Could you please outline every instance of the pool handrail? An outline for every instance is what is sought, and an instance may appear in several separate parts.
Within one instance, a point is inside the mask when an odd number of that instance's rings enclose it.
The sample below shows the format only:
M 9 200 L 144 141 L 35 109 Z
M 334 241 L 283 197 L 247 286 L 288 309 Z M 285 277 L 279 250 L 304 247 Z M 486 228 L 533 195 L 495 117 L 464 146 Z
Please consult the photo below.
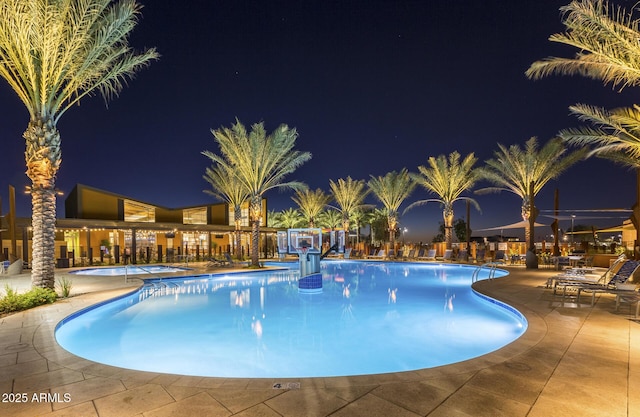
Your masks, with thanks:
M 495 276 L 495 272 L 498 266 L 500 266 L 504 264 L 501 262 L 489 262 L 481 265 L 477 267 L 474 271 L 472 275 L 472 283 L 477 282 L 479 277 L 479 274 L 483 267 L 488 267 L 489 269 L 489 275 L 487 279 L 491 280 L 496 277 Z

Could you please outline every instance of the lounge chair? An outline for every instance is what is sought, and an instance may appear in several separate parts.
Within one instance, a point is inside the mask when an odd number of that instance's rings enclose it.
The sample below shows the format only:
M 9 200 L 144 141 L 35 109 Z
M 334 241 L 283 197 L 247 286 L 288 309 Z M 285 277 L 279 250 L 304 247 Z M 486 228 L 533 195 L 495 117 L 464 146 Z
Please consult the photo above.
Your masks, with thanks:
M 408 254 L 407 259 L 414 259 L 415 255 L 415 249 L 411 249 Z
M 553 288 L 555 296 L 558 287 L 573 286 L 584 284 L 602 284 L 608 282 L 618 271 L 623 263 L 626 259 L 626 255 L 620 255 L 610 266 L 604 273 L 598 275 L 593 272 L 594 270 L 590 268 L 573 268 L 565 270 L 560 274 L 550 277 L 547 281 L 546 288 Z
M 468 260 L 468 253 L 466 249 L 461 249 L 458 254 L 457 259 L 458 262 L 467 262 Z
M 497 250 L 495 253 L 494 257 L 493 262 L 506 263 L 507 259 L 507 257 L 504 251 L 502 250 Z
M 207 262 L 207 263 L 205 267 L 208 268 L 221 267 L 227 265 L 228 265 L 228 261 L 225 259 L 219 259 L 211 257 Z
M 436 259 L 436 250 L 434 249 L 429 249 L 426 255 L 424 255 L 424 251 L 422 251 L 423 256 L 418 256 L 418 259 L 423 260 L 431 261 L 435 261 Z
M 436 260 L 443 261 L 451 261 L 453 252 L 451 249 L 446 249 L 442 257 L 436 257 Z
M 595 302 L 595 295 L 598 293 L 608 293 L 617 294 L 623 291 L 619 286 L 624 286 L 634 275 L 640 267 L 640 261 L 628 260 L 621 264 L 621 266 L 618 271 L 607 284 L 584 284 L 578 287 L 578 291 L 577 302 L 579 302 L 581 292 L 584 291 L 591 292 L 592 296 L 591 306 L 593 306 Z
M 416 256 L 415 257 L 416 260 L 422 260 L 423 257 L 424 259 L 425 250 L 424 248 L 420 248 L 418 251 Z
M 485 253 L 486 253 L 485 249 L 478 249 L 476 252 L 476 262 L 480 264 L 484 264 L 485 260 Z
M 370 259 L 381 259 L 385 258 L 386 254 L 386 253 L 384 249 L 380 249 L 377 253 L 378 254 L 371 255 L 366 258 Z
M 563 286 L 563 301 L 568 288 L 577 290 L 577 295 L 576 302 L 580 303 L 580 296 L 583 291 L 592 292 L 592 306 L 595 302 L 595 293 L 614 292 L 617 285 L 626 283 L 640 267 L 640 261 L 626 260 L 617 264 L 615 268 L 610 268 L 597 282 L 592 282 L 588 279 L 567 281 L 558 283 L 557 286 Z

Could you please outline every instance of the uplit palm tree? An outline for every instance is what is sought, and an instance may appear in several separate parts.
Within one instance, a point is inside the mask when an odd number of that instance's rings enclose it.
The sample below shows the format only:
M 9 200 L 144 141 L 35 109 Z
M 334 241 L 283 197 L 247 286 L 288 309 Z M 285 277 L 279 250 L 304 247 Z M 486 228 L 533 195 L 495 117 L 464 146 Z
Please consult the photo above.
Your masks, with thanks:
M 356 231 L 356 244 L 360 244 L 360 230 L 363 225 L 366 221 L 367 217 L 364 210 L 359 209 L 352 212 L 350 219 L 350 223 L 352 226 L 352 230 Z
M 512 192 L 522 199 L 521 212 L 522 219 L 527 222 L 532 214 L 530 210 L 530 202 L 549 181 L 556 178 L 572 165 L 584 157 L 586 150 L 568 151 L 564 143 L 558 138 L 550 140 L 539 151 L 536 137 L 532 137 L 526 143 L 523 150 L 518 144 L 507 147 L 498 143 L 499 150 L 494 152 L 494 159 L 485 161 L 486 166 L 480 169 L 480 173 L 483 178 L 496 185 L 495 187 L 488 187 L 475 191 L 479 194 L 505 191 Z M 525 229 L 526 241 L 529 242 L 530 229 L 527 225 Z M 530 186 L 533 182 L 533 194 L 530 193 Z
M 550 35 L 550 41 L 575 47 L 577 51 L 573 58 L 550 57 L 534 62 L 525 73 L 530 79 L 538 79 L 552 74 L 569 75 L 580 75 L 603 81 L 621 89 L 628 86 L 636 86 L 640 84 L 640 32 L 638 19 L 621 7 L 609 6 L 608 2 L 600 0 L 574 0 L 569 4 L 560 8 L 562 15 L 562 22 L 566 28 L 566 32 Z
M 317 218 L 317 223 L 320 227 L 327 228 L 334 230 L 342 224 L 342 216 L 337 210 L 331 209 L 327 209 L 320 212 Z
M 298 209 L 289 208 L 280 212 L 276 212 L 276 220 L 274 223 L 274 227 L 287 228 L 297 228 L 302 227 L 305 221 L 302 215 Z
M 634 168 L 640 168 L 640 106 L 635 105 L 631 108 L 620 108 L 609 111 L 599 108 L 579 104 L 570 107 L 571 112 L 576 115 L 580 120 L 590 122 L 595 128 L 586 127 L 566 129 L 558 133 L 559 137 L 568 142 L 577 145 L 594 146 L 587 156 L 598 156 Z
M 346 235 L 349 233 L 350 221 L 350 217 L 354 211 L 362 208 L 364 199 L 370 190 L 365 189 L 365 184 L 364 180 L 353 180 L 349 175 L 346 180 L 341 178 L 336 181 L 330 180 L 330 186 L 333 198 L 338 206 L 337 208 L 340 212 L 342 216 L 342 225 Z
M 137 55 L 128 45 L 128 37 L 137 24 L 141 6 L 133 0 L 114 2 L 108 0 L 4 0 L 0 6 L 0 74 L 17 94 L 29 112 L 30 121 L 23 135 L 26 143 L 26 172 L 31 181 L 33 242 L 32 283 L 36 286 L 54 288 L 55 229 L 56 213 L 55 187 L 56 177 L 61 164 L 61 140 L 57 125 L 61 116 L 85 97 L 98 92 L 107 100 L 119 93 L 134 74 L 159 56 L 153 48 Z
M 447 250 L 452 248 L 452 232 L 454 216 L 453 204 L 459 200 L 469 201 L 479 211 L 479 205 L 473 198 L 462 196 L 465 191 L 470 190 L 479 178 L 479 169 L 473 167 L 477 160 L 472 152 L 461 161 L 459 153 L 454 151 L 448 157 L 441 155 L 436 158 L 429 157 L 428 166 L 418 166 L 419 174 L 410 174 L 414 181 L 428 191 L 438 196 L 439 198 L 416 201 L 406 208 L 405 212 L 414 207 L 432 202 L 440 203 L 443 208 L 443 216 L 445 232 L 445 239 Z
M 327 195 L 319 188 L 314 191 L 308 189 L 296 191 L 296 192 L 292 199 L 298 206 L 302 215 L 308 223 L 308 228 L 314 228 L 318 216 L 329 202 L 331 197 Z
M 565 33 L 551 35 L 550 41 L 572 46 L 578 50 L 574 58 L 550 57 L 533 63 L 526 73 L 529 78 L 538 79 L 552 74 L 569 75 L 582 75 L 622 89 L 628 86 L 638 86 L 640 82 L 640 32 L 639 21 L 633 14 L 620 7 L 611 6 L 606 2 L 595 0 L 574 1 L 560 9 L 563 13 L 562 23 L 567 27 Z M 564 129 L 558 136 L 572 144 L 595 146 L 591 154 L 609 159 L 637 168 L 640 164 L 640 114 L 638 106 L 616 109 L 611 111 L 582 104 L 578 104 L 570 107 L 571 112 L 583 121 L 591 122 L 596 128 Z
M 205 175 L 202 177 L 212 186 L 212 190 L 204 190 L 204 192 L 226 202 L 234 210 L 235 238 L 236 258 L 242 259 L 242 252 L 240 249 L 242 244 L 241 240 L 242 214 L 242 205 L 248 201 L 249 195 L 247 190 L 234 174 L 233 168 L 225 163 L 219 163 L 215 162 L 210 168 L 206 168 Z M 201 153 L 212 160 L 212 153 L 205 151 Z
M 373 177 L 368 182 L 369 188 L 380 202 L 382 203 L 386 211 L 390 244 L 391 248 L 395 248 L 395 233 L 398 223 L 398 211 L 401 205 L 404 201 L 413 191 L 416 185 L 410 176 L 407 169 L 403 168 L 400 172 L 393 171 L 388 173 L 384 176 Z
M 222 155 L 211 154 L 210 158 L 216 162 L 230 165 L 235 175 L 248 192 L 250 204 L 250 216 L 252 223 L 252 236 L 251 259 L 252 266 L 259 267 L 259 233 L 262 214 L 262 202 L 264 194 L 271 189 L 278 188 L 305 189 L 305 185 L 298 181 L 283 182 L 285 177 L 311 158 L 311 153 L 293 150 L 298 135 L 296 129 L 283 124 L 276 128 L 271 134 L 267 135 L 263 123 L 252 124 L 250 134 L 237 119 L 230 129 L 223 127 L 212 132 Z

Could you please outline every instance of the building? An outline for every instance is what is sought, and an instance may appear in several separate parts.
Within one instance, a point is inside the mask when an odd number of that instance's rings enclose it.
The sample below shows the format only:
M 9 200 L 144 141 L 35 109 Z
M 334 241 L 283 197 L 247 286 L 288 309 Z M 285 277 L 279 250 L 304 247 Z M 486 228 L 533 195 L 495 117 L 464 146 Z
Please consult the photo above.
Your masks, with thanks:
M 248 216 L 248 203 L 242 209 L 241 235 L 242 241 L 240 247 L 235 247 L 233 235 L 235 228 L 233 209 L 225 203 L 179 208 L 167 208 L 77 183 L 65 200 L 65 218 L 57 220 L 56 243 L 57 267 L 63 267 L 102 263 L 120 263 L 179 262 L 191 260 L 202 260 L 225 252 L 248 255 L 250 251 L 250 228 Z M 31 259 L 30 218 L 15 218 L 12 213 L 16 210 L 11 208 L 8 216 L 3 216 L 0 231 L 0 255 L 1 259 L 20 258 L 27 262 Z M 260 251 L 262 257 L 271 257 L 276 251 L 276 230 L 261 226 Z M 267 201 L 263 199 L 264 220 L 262 224 L 266 223 Z

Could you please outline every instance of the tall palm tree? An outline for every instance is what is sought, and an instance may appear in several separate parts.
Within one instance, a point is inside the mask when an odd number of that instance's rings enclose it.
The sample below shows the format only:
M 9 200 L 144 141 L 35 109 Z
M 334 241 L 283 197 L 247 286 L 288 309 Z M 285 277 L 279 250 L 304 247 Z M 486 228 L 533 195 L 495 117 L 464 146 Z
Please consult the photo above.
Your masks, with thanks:
M 341 178 L 336 181 L 330 180 L 330 186 L 333 198 L 338 205 L 337 210 L 342 214 L 342 224 L 346 235 L 348 236 L 350 224 L 350 218 L 353 212 L 362 208 L 364 199 L 369 192 L 369 190 L 365 189 L 365 184 L 364 180 L 353 180 L 349 175 L 346 180 Z
M 574 47 L 578 50 L 574 58 L 550 57 L 533 63 L 526 73 L 529 78 L 539 79 L 552 74 L 569 75 L 580 75 L 599 80 L 621 89 L 628 86 L 638 86 L 640 82 L 640 26 L 637 18 L 623 8 L 611 6 L 606 2 L 599 0 L 582 0 L 573 2 L 561 8 L 566 32 L 552 35 L 549 40 Z M 594 145 L 595 148 L 591 154 L 613 160 L 634 167 L 640 166 L 640 111 L 637 104 L 630 108 L 622 108 L 609 111 L 583 104 L 577 104 L 570 107 L 571 112 L 581 120 L 591 122 L 596 128 L 567 129 L 560 132 L 559 136 L 570 143 L 580 145 Z
M 487 187 L 475 191 L 479 194 L 505 191 L 512 192 L 522 199 L 521 214 L 523 220 L 527 222 L 532 214 L 535 220 L 536 213 L 531 213 L 531 201 L 549 181 L 556 178 L 572 165 L 584 157 L 586 150 L 580 150 L 569 152 L 563 142 L 557 138 L 550 140 L 539 151 L 536 137 L 532 137 L 525 144 L 524 149 L 517 145 L 512 145 L 508 148 L 498 143 L 499 150 L 494 152 L 494 158 L 486 161 L 486 166 L 480 169 L 481 177 L 496 185 L 493 187 Z M 528 225 L 525 229 L 526 240 L 528 243 L 530 231 Z M 533 195 L 530 191 L 530 187 L 533 182 Z
M 297 228 L 302 227 L 305 221 L 300 211 L 293 208 L 289 208 L 280 212 L 276 213 L 277 221 L 275 224 L 275 227 L 290 228 Z
M 395 233 L 398 223 L 398 211 L 400 206 L 404 201 L 413 191 L 416 185 L 409 174 L 408 169 L 404 168 L 399 172 L 393 171 L 388 173 L 384 176 L 372 177 L 368 182 L 369 188 L 380 202 L 384 205 L 387 217 L 387 221 L 389 229 L 389 236 L 391 249 L 395 247 Z
M 574 0 L 569 4 L 560 8 L 562 15 L 562 22 L 566 28 L 566 32 L 554 34 L 549 37 L 550 41 L 571 46 L 578 50 L 573 58 L 550 57 L 534 62 L 525 73 L 530 79 L 538 79 L 552 74 L 569 75 L 580 75 L 603 81 L 621 89 L 628 86 L 636 86 L 640 84 L 640 32 L 638 19 L 621 7 L 609 6 L 608 2 L 601 0 Z
M 334 230 L 341 225 L 342 221 L 342 216 L 337 210 L 331 209 L 327 209 L 320 212 L 317 218 L 317 223 L 320 227 L 327 228 Z
M 98 92 L 107 100 L 120 92 L 126 84 L 126 80 L 159 56 L 154 48 L 138 54 L 128 46 L 128 37 L 137 24 L 141 6 L 133 0 L 113 2 L 109 0 L 4 0 L 0 7 L 0 74 L 9 84 L 26 107 L 31 118 L 23 135 L 26 143 L 26 172 L 31 181 L 33 242 L 32 283 L 36 286 L 54 288 L 55 227 L 56 215 L 55 187 L 56 177 L 61 164 L 61 140 L 57 125 L 61 116 L 84 97 Z
M 249 195 L 247 190 L 234 174 L 233 168 L 229 165 L 225 163 L 213 163 L 211 168 L 206 168 L 203 178 L 212 186 L 212 190 L 204 190 L 204 192 L 226 202 L 234 210 L 235 238 L 235 254 L 238 259 L 242 258 L 242 252 L 240 249 L 242 244 L 241 240 L 242 214 L 242 205 L 247 202 Z M 206 151 L 202 152 L 202 154 L 213 160 L 213 153 Z
M 585 127 L 566 129 L 559 132 L 559 137 L 571 144 L 593 146 L 587 156 L 598 156 L 632 168 L 640 168 L 640 106 L 636 105 L 630 108 L 619 108 L 608 111 L 604 109 L 581 104 L 570 106 L 570 111 L 582 121 L 590 122 L 595 128 Z
M 295 191 L 296 192 L 292 199 L 298 206 L 302 215 L 306 219 L 309 228 L 314 228 L 318 216 L 329 202 L 330 200 L 330 196 L 326 195 L 322 189 L 319 188 L 314 191 L 308 189 Z
M 452 232 L 454 216 L 453 203 L 461 200 L 468 201 L 479 210 L 479 205 L 474 199 L 462 196 L 464 192 L 470 190 L 479 178 L 479 169 L 473 167 L 477 160 L 472 152 L 462 160 L 460 154 L 454 150 L 449 156 L 441 155 L 436 158 L 429 157 L 427 166 L 418 166 L 419 174 L 410 174 L 414 181 L 428 191 L 438 196 L 438 198 L 422 200 L 413 203 L 404 210 L 406 211 L 414 207 L 432 202 L 440 203 L 443 208 L 443 216 L 445 232 L 445 239 L 447 250 L 452 248 Z
M 311 153 L 293 150 L 298 134 L 296 130 L 282 123 L 268 136 L 262 122 L 251 125 L 251 133 L 237 119 L 230 129 L 224 127 L 211 131 L 220 149 L 221 155 L 211 153 L 211 157 L 214 162 L 230 165 L 236 177 L 248 192 L 250 204 L 250 216 L 252 223 L 251 265 L 259 268 L 259 233 L 262 214 L 262 202 L 264 194 L 271 189 L 278 188 L 305 189 L 305 185 L 298 181 L 292 181 L 284 182 L 284 178 L 311 158 Z

